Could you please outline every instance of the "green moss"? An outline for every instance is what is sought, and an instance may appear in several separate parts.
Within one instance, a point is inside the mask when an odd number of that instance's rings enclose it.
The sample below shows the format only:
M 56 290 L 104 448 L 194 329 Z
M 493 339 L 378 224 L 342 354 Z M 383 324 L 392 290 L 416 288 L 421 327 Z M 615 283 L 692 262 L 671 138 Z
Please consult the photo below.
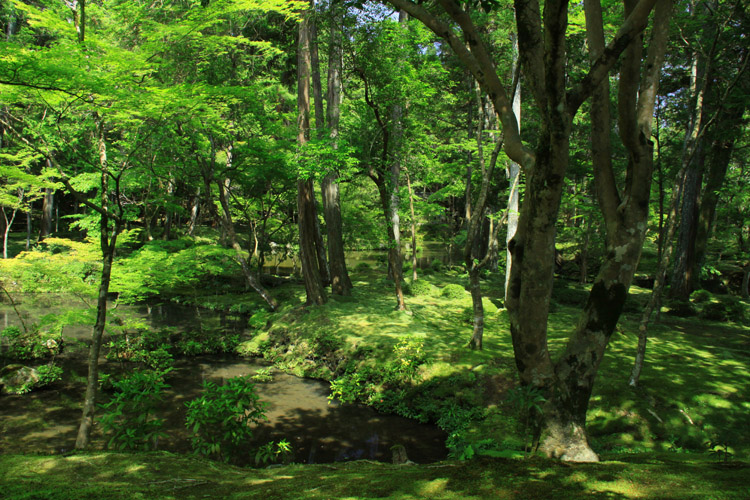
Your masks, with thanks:
M 441 296 L 450 299 L 458 299 L 465 298 L 468 293 L 463 286 L 456 284 L 449 284 L 444 286 L 441 293 Z
M 480 459 L 423 466 L 403 466 L 362 461 L 329 465 L 292 465 L 269 469 L 241 469 L 207 460 L 155 452 L 129 454 L 101 453 L 67 456 L 36 456 L 0 455 L 0 488 L 5 499 L 40 498 L 59 500 L 84 499 L 169 499 L 216 498 L 332 499 L 339 498 L 444 499 L 523 498 L 552 500 L 590 497 L 615 498 L 726 499 L 747 497 L 748 464 L 738 464 L 732 467 L 718 467 L 704 456 L 667 454 L 661 455 L 613 455 L 609 461 L 577 468 L 547 460 Z

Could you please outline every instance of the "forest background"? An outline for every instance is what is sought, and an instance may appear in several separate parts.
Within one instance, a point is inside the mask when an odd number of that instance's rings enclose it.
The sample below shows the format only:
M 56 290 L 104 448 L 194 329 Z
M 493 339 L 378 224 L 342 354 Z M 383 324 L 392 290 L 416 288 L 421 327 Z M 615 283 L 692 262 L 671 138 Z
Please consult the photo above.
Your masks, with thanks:
M 499 320 L 510 331 L 518 380 L 539 403 L 533 430 L 545 454 L 569 460 L 596 460 L 586 433 L 586 417 L 599 366 L 623 311 L 637 314 L 638 351 L 627 384 L 638 386 L 653 312 L 663 310 L 716 322 L 744 321 L 750 271 L 747 185 L 748 13 L 743 1 L 561 3 L 440 1 L 432 3 L 293 2 L 251 1 L 99 2 L 93 1 L 2 2 L 2 57 L 0 65 L 0 201 L 4 259 L 2 284 L 7 296 L 34 282 L 73 289 L 73 281 L 52 281 L 39 262 L 69 246 L 57 237 L 89 242 L 76 274 L 100 289 L 85 408 L 77 446 L 85 449 L 93 420 L 99 352 L 106 327 L 106 297 L 133 302 L 162 298 L 233 263 L 259 306 L 271 314 L 299 304 L 280 290 L 269 265 L 289 256 L 304 286 L 304 305 L 313 309 L 337 295 L 367 302 L 350 276 L 345 252 L 383 248 L 386 262 L 367 279 L 382 279 L 396 309 L 410 314 L 409 296 L 429 295 L 452 278 L 425 280 L 419 273 L 454 269 L 471 298 L 465 347 L 482 351 L 485 323 Z M 548 350 L 549 324 L 560 299 L 578 307 L 580 316 L 564 328 L 574 330 L 554 357 Z M 445 258 L 418 260 L 428 245 L 446 248 Z M 329 375 L 345 386 L 357 373 L 342 369 Z

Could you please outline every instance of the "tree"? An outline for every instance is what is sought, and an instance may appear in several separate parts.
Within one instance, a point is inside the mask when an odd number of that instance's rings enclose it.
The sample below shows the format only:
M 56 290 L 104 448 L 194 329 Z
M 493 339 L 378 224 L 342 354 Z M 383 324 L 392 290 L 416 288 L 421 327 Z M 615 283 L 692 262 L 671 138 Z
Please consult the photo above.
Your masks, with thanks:
M 542 123 L 534 152 L 523 144 L 506 87 L 502 85 L 493 62 L 471 18 L 456 0 L 439 0 L 439 14 L 407 0 L 388 0 L 424 23 L 440 37 L 446 40 L 491 98 L 502 123 L 507 156 L 517 161 L 526 174 L 526 190 L 515 236 L 508 245 L 513 259 L 507 305 L 515 358 L 522 384 L 541 388 L 548 395 L 539 429 L 543 434 L 542 451 L 565 460 L 590 461 L 598 458 L 588 445 L 584 422 L 595 375 L 626 298 L 645 237 L 651 171 L 650 171 L 650 119 L 648 103 L 653 101 L 664 48 L 659 42 L 666 38 L 670 10 L 669 2 L 659 2 L 646 67 L 637 103 L 642 44 L 640 34 L 646 25 L 655 0 L 626 3 L 626 16 L 617 33 L 605 48 L 602 38 L 592 32 L 603 25 L 598 2 L 586 2 L 588 31 L 591 41 L 602 39 L 600 50 L 585 76 L 567 89 L 565 42 L 569 2 L 545 1 L 543 15 L 538 2 L 515 2 L 521 65 Z M 631 157 L 628 163 L 628 184 L 621 197 L 611 171 L 597 162 L 595 169 L 600 185 L 608 190 L 598 197 L 607 222 L 607 258 L 593 286 L 578 326 L 572 334 L 562 356 L 554 363 L 547 347 L 547 320 L 554 270 L 555 225 L 561 197 L 564 176 L 568 165 L 570 131 L 581 104 L 603 85 L 610 71 L 626 49 L 628 54 L 624 63 L 629 72 L 621 72 L 621 79 L 631 76 L 631 81 L 621 85 L 619 105 L 622 124 L 632 127 L 626 132 Z M 458 26 L 461 30 L 460 37 L 452 26 Z M 451 24 L 442 19 L 447 14 Z
M 300 177 L 297 182 L 297 197 L 300 250 L 300 257 L 308 304 L 322 305 L 327 301 L 317 255 L 316 227 L 317 215 L 310 165 L 305 165 L 300 170 Z M 301 151 L 309 141 L 310 127 L 310 19 L 311 11 L 304 14 L 299 26 L 298 53 L 298 112 L 297 127 L 298 131 L 297 140 L 298 145 Z

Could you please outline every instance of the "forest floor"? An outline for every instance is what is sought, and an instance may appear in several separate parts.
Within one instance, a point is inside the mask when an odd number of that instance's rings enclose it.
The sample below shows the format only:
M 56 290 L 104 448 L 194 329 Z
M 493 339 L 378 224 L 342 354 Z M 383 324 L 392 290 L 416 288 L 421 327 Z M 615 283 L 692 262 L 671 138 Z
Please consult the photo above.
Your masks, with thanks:
M 81 500 L 86 499 L 181 499 L 204 498 L 238 499 L 243 498 L 284 499 L 356 499 L 379 498 L 402 499 L 538 499 L 542 500 L 586 498 L 617 499 L 675 499 L 714 500 L 745 499 L 750 496 L 750 465 L 741 463 L 718 464 L 699 456 L 684 454 L 646 454 L 628 455 L 603 463 L 570 465 L 538 458 L 518 460 L 480 458 L 470 461 L 452 461 L 420 466 L 394 465 L 368 461 L 361 461 L 323 465 L 291 465 L 265 469 L 243 469 L 208 460 L 160 452 L 134 454 L 100 453 L 64 456 L 0 455 L 0 491 L 5 499 Z
M 425 269 L 409 288 L 406 312 L 394 311 L 393 285 L 383 278 L 384 269 L 362 266 L 352 272 L 354 290 L 351 297 L 332 297 L 325 306 L 303 308 L 304 288 L 293 281 L 272 289 L 282 306 L 275 314 L 260 309 L 257 298 L 232 284 L 219 290 L 209 285 L 189 293 L 174 289 L 159 298 L 224 311 L 250 311 L 250 331 L 237 348 L 241 356 L 260 356 L 288 373 L 331 381 L 333 392 L 342 402 L 363 402 L 382 412 L 396 414 L 439 425 L 449 434 L 450 461 L 408 467 L 366 461 L 305 466 L 287 465 L 272 469 L 242 469 L 204 460 L 165 453 L 54 455 L 13 455 L 9 446 L 0 455 L 0 488 L 3 498 L 190 498 L 194 497 L 341 498 L 486 498 L 574 498 L 585 494 L 608 498 L 748 498 L 750 491 L 748 476 L 750 395 L 750 329 L 746 323 L 662 314 L 661 322 L 652 324 L 645 368 L 638 389 L 627 386 L 637 340 L 637 324 L 649 291 L 634 286 L 600 369 L 590 405 L 587 424 L 592 446 L 604 460 L 601 464 L 568 465 L 524 455 L 530 434 L 521 412 L 507 314 L 502 307 L 502 279 L 490 276 L 482 283 L 487 317 L 483 351 L 466 348 L 472 331 L 471 296 L 463 289 L 467 276 L 458 268 Z M 587 294 L 586 287 L 564 279 L 556 279 L 549 324 L 551 356 L 562 350 Z M 726 296 L 709 294 L 693 306 L 699 312 L 709 304 L 722 303 Z

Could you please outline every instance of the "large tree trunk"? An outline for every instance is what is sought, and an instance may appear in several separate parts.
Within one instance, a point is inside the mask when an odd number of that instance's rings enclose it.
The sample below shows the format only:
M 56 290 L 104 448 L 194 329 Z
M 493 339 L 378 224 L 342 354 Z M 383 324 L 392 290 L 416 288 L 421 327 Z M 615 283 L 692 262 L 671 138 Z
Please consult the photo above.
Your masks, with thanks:
M 324 177 L 321 188 L 328 241 L 328 256 L 332 293 L 339 295 L 351 295 L 352 285 L 346 265 L 343 240 L 343 229 L 340 198 L 337 172 L 331 172 Z M 337 149 L 339 130 L 341 95 L 342 60 L 342 42 L 343 8 L 339 2 L 332 2 L 330 7 L 332 15 L 329 48 L 327 88 L 327 102 L 326 117 L 333 149 Z
M 301 266 L 306 290 L 306 304 L 323 304 L 327 300 L 321 276 L 317 254 L 316 229 L 316 211 L 314 193 L 312 181 L 300 178 L 297 183 L 298 193 L 297 200 Z M 311 14 L 307 11 L 303 16 L 299 26 L 298 55 L 298 144 L 302 149 L 307 143 L 309 138 L 310 122 L 310 25 L 309 18 Z
M 577 331 L 572 335 L 564 356 L 556 365 L 552 363 L 547 344 L 547 321 L 553 280 L 555 227 L 568 160 L 570 135 L 573 119 L 582 104 L 608 75 L 622 52 L 635 42 L 639 46 L 631 54 L 632 61 L 641 52 L 640 36 L 656 3 L 654 33 L 665 39 L 671 7 L 670 1 L 641 0 L 635 5 L 628 0 L 626 18 L 612 42 L 604 49 L 601 8 L 596 0 L 586 3 L 588 25 L 590 4 L 596 7 L 592 22 L 597 23 L 601 48 L 587 75 L 570 90 L 566 89 L 566 34 L 568 2 L 561 0 L 545 0 L 543 22 L 538 1 L 516 0 L 515 5 L 521 64 L 541 121 L 535 152 L 528 150 L 520 137 L 516 118 L 492 60 L 469 15 L 457 0 L 437 0 L 440 6 L 462 30 L 462 37 L 456 36 L 454 28 L 409 0 L 387 0 L 398 7 L 406 9 L 446 40 L 492 98 L 503 127 L 506 153 L 525 170 L 527 183 L 517 231 L 509 244 L 512 260 L 507 304 L 516 363 L 522 384 L 543 389 L 547 398 L 539 428 L 545 430 L 541 448 L 550 455 L 570 460 L 597 460 L 588 444 L 585 431 L 585 414 L 591 389 L 604 349 L 619 316 L 640 250 L 638 245 L 646 231 L 645 218 L 650 188 L 650 161 L 635 157 L 628 162 L 627 186 L 621 204 L 614 203 L 619 197 L 613 172 L 609 169 L 599 173 L 602 186 L 614 192 L 600 198 L 608 229 L 609 261 L 602 268 Z M 629 126 L 627 148 L 631 157 L 650 151 L 650 129 L 656 88 L 665 46 L 655 37 L 650 46 L 637 105 L 630 88 L 627 103 L 620 103 L 620 114 L 628 112 L 621 124 Z M 640 66 L 634 71 L 625 63 L 628 74 L 640 75 Z M 635 233 L 621 240 L 622 231 Z M 621 225 L 619 204 L 625 216 Z

